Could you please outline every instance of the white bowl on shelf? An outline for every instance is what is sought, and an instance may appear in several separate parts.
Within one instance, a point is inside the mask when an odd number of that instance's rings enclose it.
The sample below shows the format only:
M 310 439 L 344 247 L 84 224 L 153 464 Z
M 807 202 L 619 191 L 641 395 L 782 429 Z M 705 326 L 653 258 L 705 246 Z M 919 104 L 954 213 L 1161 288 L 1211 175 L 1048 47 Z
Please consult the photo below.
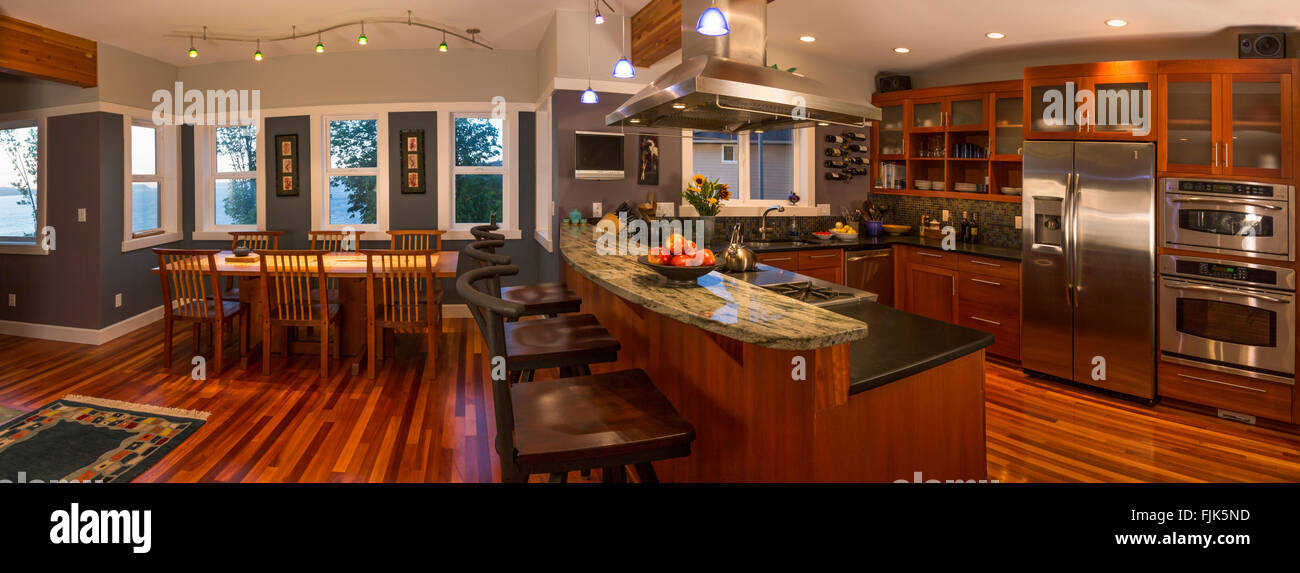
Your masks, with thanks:
M 940 191 L 945 191 L 945 183 L 938 181 L 932 181 L 930 188 L 931 190 Z
M 914 181 L 915 188 L 919 190 L 928 190 L 931 188 L 932 182 L 928 180 L 918 180 L 920 179 Z

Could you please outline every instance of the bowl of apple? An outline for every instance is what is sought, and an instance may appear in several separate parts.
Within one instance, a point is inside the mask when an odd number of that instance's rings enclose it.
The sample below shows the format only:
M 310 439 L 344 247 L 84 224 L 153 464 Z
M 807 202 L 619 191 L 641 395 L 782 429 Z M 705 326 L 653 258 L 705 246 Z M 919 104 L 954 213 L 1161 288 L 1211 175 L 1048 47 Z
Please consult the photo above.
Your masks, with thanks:
M 637 256 L 637 262 L 650 268 L 666 279 L 666 285 L 672 287 L 691 287 L 698 286 L 697 279 L 715 270 L 718 265 L 714 253 L 708 249 L 698 249 L 695 243 L 675 234 L 669 237 L 664 246 L 651 247 L 647 255 Z

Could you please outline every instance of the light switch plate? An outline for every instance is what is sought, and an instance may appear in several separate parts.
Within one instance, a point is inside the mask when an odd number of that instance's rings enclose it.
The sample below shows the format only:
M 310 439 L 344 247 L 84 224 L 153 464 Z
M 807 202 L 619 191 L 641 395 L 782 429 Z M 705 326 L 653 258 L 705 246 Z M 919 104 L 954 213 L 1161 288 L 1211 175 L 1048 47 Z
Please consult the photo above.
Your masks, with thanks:
M 602 203 L 596 202 L 592 204 L 592 218 L 598 218 L 602 216 Z
M 1017 229 L 1022 229 L 1022 216 L 1015 216 L 1014 224 L 1014 228 Z
M 87 218 L 86 217 L 86 208 L 79 208 L 77 211 L 77 218 L 78 222 L 86 222 Z
M 8 296 L 8 306 L 11 307 L 16 307 L 16 294 L 12 293 L 11 292 Z
M 949 221 L 950 219 L 950 214 L 949 210 L 944 209 L 946 210 L 942 210 L 942 214 L 941 217 L 942 221 Z
M 122 305 L 122 294 L 118 292 L 115 296 L 115 308 L 120 308 Z
M 662 218 L 666 217 L 670 218 L 675 216 L 675 204 L 671 202 L 657 202 L 655 216 Z

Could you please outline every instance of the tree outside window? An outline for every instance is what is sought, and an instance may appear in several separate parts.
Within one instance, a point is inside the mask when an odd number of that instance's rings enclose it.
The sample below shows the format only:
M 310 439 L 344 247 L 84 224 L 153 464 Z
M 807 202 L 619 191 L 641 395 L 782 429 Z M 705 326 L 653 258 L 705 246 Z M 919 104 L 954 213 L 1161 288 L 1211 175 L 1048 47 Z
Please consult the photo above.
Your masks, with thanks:
M 215 182 L 214 205 L 214 223 L 218 225 L 257 225 L 257 182 L 256 175 L 257 153 L 257 127 L 252 125 L 220 127 L 216 128 L 217 178 Z
M 378 141 L 378 121 L 373 119 L 335 120 L 329 122 L 330 160 L 329 171 L 329 224 L 373 224 L 377 223 Z
M 38 127 L 33 126 L 0 129 L 0 238 L 34 238 L 37 230 L 38 212 L 38 187 L 39 141 Z
M 506 171 L 503 146 L 504 120 L 481 115 L 465 115 L 455 116 L 455 160 L 453 167 L 455 224 L 467 224 L 488 223 L 494 215 L 496 221 L 503 222 L 504 183 Z

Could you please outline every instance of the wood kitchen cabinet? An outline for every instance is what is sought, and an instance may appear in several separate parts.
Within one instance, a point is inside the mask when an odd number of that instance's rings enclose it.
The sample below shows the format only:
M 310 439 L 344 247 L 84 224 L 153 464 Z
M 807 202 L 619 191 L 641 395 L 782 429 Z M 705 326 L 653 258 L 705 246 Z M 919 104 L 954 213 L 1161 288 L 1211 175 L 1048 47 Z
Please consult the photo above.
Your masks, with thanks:
M 1159 150 L 1159 170 L 1163 172 L 1233 176 L 1275 179 L 1292 177 L 1294 88 L 1297 60 L 1210 60 L 1161 62 L 1159 80 L 1162 103 L 1158 127 L 1165 145 Z
M 844 284 L 843 249 L 820 249 L 816 250 L 794 251 L 770 253 L 761 253 L 756 255 L 757 262 L 838 284 Z
M 1020 357 L 1020 266 L 1018 262 L 910 246 L 896 246 L 897 269 L 901 278 L 896 289 L 903 294 L 895 296 L 901 309 L 926 317 L 953 323 L 994 334 L 995 340 L 987 353 L 1018 361 Z
M 1159 92 L 1156 61 L 1123 61 L 1024 68 L 1024 139 L 1110 140 L 1119 141 L 1157 141 L 1156 121 L 1159 104 Z M 1080 109 L 1088 119 L 1082 122 L 1077 121 Z M 1058 109 L 1052 109 L 1053 99 L 1064 104 Z M 1053 121 L 1048 118 L 1049 111 L 1058 119 L 1064 121 Z

